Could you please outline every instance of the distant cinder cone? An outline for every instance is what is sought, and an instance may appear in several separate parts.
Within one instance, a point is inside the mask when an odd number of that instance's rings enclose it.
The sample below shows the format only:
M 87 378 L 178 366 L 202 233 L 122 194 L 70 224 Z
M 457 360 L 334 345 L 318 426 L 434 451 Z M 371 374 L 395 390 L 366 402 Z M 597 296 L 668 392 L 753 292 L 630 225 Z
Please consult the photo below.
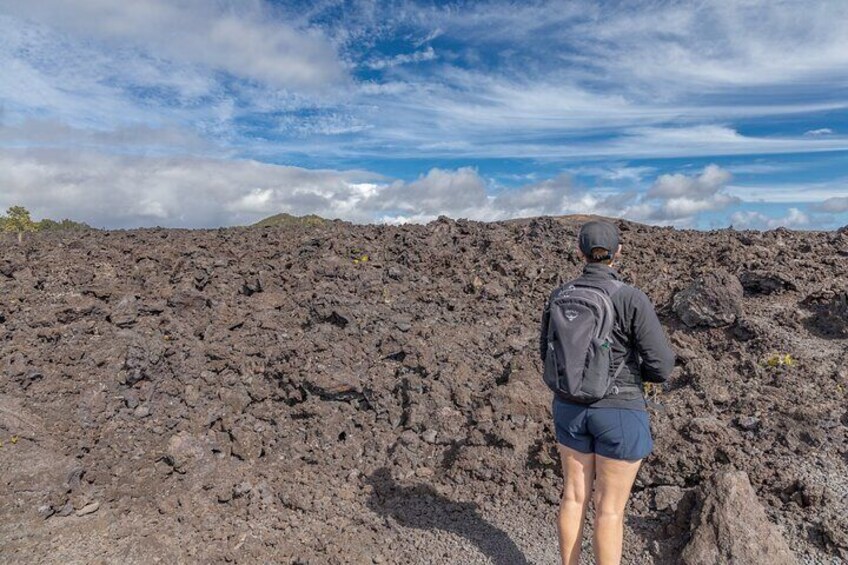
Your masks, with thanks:
M 703 487 L 700 505 L 693 515 L 693 532 L 689 544 L 684 548 L 681 558 L 685 565 L 733 565 L 763 563 L 771 565 L 795 565 L 796 560 L 778 528 L 769 521 L 749 481 L 747 474 L 741 471 L 720 471 Z

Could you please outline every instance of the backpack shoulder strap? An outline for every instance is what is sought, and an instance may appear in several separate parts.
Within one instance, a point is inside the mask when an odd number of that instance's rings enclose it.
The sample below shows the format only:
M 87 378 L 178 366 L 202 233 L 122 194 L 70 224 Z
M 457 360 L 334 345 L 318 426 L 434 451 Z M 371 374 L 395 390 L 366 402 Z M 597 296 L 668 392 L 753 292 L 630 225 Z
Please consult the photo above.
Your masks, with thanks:
M 574 290 L 579 282 L 579 279 L 575 279 L 564 283 L 555 289 L 551 296 L 551 301 L 555 300 L 571 290 Z

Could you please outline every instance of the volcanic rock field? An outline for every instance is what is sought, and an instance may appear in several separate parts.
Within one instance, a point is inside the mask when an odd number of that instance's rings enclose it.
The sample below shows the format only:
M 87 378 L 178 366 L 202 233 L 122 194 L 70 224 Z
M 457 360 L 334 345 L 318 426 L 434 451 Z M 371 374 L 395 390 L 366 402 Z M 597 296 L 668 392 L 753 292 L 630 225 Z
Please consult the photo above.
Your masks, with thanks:
M 581 217 L 548 217 L 488 223 L 441 218 L 426 225 L 366 226 L 336 221 L 307 225 L 199 230 L 155 229 L 30 234 L 21 243 L 7 233 L 0 253 L 0 563 L 496 563 L 555 563 L 558 559 L 555 522 L 561 480 L 550 414 L 551 394 L 542 382 L 538 346 L 540 312 L 552 288 L 581 272 L 574 244 Z M 648 390 L 655 449 L 640 472 L 628 509 L 624 563 L 843 563 L 848 555 L 848 231 L 687 231 L 618 221 L 625 250 L 618 271 L 652 298 L 679 360 L 669 383 Z M 588 536 L 584 562 L 591 563 Z

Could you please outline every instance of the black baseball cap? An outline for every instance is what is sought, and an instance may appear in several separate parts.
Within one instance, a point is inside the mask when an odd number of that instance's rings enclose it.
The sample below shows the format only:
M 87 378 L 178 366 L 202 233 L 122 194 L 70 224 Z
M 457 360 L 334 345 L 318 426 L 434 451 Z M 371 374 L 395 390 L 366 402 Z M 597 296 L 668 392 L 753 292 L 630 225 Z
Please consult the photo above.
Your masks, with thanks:
M 606 221 L 590 221 L 583 225 L 580 230 L 578 237 L 578 241 L 579 247 L 582 253 L 588 257 L 591 253 L 592 249 L 600 247 L 609 251 L 610 256 L 614 255 L 618 249 L 619 243 L 619 233 L 616 226 Z

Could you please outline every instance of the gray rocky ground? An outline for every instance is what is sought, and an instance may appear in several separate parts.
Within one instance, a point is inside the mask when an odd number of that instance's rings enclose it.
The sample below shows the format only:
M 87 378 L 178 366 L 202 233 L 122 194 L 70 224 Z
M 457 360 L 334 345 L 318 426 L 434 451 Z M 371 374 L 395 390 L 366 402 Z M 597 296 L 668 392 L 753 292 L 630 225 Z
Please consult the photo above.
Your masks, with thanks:
M 0 476 L 0 561 L 11 563 L 555 563 L 554 519 L 560 479 L 550 418 L 550 396 L 542 383 L 536 343 L 540 310 L 552 287 L 580 272 L 573 242 L 581 217 L 532 219 L 489 224 L 441 219 L 425 226 L 356 226 L 336 221 L 321 225 L 209 230 L 143 230 L 34 235 L 18 246 L 10 235 L 0 250 Z M 628 512 L 625 563 L 677 563 L 698 534 L 703 509 L 724 505 L 716 473 L 743 471 L 752 489 L 747 504 L 763 509 L 758 527 L 772 527 L 800 563 L 840 563 L 848 557 L 848 402 L 848 232 L 834 232 L 693 232 L 620 222 L 625 250 L 620 273 L 652 298 L 680 359 L 668 388 L 650 391 L 656 448 L 641 470 Z

